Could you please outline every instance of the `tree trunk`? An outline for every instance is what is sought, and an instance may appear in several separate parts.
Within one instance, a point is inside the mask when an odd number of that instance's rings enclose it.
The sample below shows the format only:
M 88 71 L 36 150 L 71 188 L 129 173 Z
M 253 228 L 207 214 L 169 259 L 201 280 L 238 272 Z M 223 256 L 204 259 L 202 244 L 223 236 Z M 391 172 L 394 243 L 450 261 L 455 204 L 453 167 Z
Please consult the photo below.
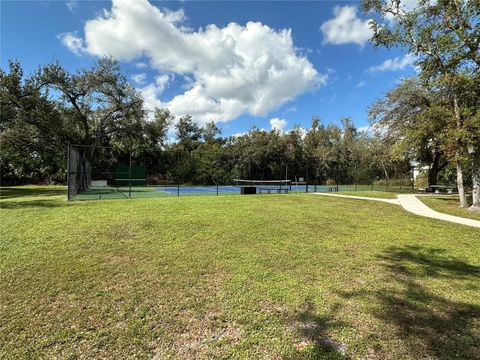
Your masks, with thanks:
M 463 170 L 461 164 L 459 160 L 456 161 L 457 179 L 457 185 L 459 196 L 460 203 L 460 207 L 465 208 L 468 206 L 467 204 L 465 192 L 463 183 Z
M 389 175 L 386 167 L 382 162 L 382 167 L 386 180 L 386 188 L 388 191 L 389 187 Z
M 460 156 L 459 150 L 457 149 L 455 159 L 456 157 L 457 182 L 457 186 L 459 195 L 460 207 L 465 208 L 468 206 L 466 198 L 465 189 L 464 191 L 463 171 Z M 462 123 L 460 111 L 458 104 L 458 99 L 456 93 L 453 96 L 454 113 L 456 121 L 457 130 L 461 130 L 462 126 Z
M 438 174 L 440 170 L 439 165 L 439 158 L 438 154 L 435 153 L 433 157 L 433 161 L 429 170 L 428 179 L 429 185 L 437 185 L 438 179 Z
M 475 211 L 480 211 L 480 167 L 475 164 L 474 165 L 472 178 L 473 188 L 473 202 L 471 208 L 470 206 L 470 210 Z

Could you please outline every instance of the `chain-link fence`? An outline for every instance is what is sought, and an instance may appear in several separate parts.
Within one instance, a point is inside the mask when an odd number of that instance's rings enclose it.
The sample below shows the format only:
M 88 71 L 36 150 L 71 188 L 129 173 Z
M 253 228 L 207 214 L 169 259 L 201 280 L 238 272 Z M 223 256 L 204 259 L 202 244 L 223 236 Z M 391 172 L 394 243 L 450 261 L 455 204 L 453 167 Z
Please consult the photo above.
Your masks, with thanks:
M 373 190 L 401 192 L 413 190 L 412 174 L 409 168 L 384 170 L 364 165 L 341 166 L 334 163 L 323 166 L 315 166 L 306 162 L 290 165 L 277 162 L 271 165 L 265 165 L 225 156 L 212 154 L 171 153 L 170 155 L 145 153 L 129 149 L 104 146 L 92 146 L 70 145 L 68 149 L 68 200 L 86 200 L 194 196 L 218 196 L 248 194 L 279 194 L 316 192 L 361 191 Z

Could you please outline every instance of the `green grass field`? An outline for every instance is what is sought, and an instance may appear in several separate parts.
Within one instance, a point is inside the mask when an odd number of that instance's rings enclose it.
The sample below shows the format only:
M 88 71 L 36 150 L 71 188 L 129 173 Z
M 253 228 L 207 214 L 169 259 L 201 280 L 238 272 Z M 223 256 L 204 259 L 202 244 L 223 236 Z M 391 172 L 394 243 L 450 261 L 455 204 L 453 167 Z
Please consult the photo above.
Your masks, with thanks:
M 344 191 L 338 192 L 338 194 L 343 195 L 347 195 L 364 197 L 379 198 L 392 199 L 396 199 L 397 197 L 397 192 L 377 191 L 363 190 L 365 191 Z
M 437 211 L 457 216 L 474 219 L 476 220 L 480 220 L 480 213 L 473 213 L 467 209 L 460 208 L 458 196 L 443 196 L 419 196 L 418 198 L 427 205 L 433 209 Z M 471 206 L 472 201 L 472 197 L 470 195 L 467 199 Z
M 66 202 L 63 187 L 2 188 L 1 201 L 0 280 L 0 359 L 170 358 L 183 359 L 221 358 L 330 359 L 480 359 L 480 238 L 478 229 L 414 216 L 391 204 L 301 194 L 249 196 L 197 197 Z M 345 346 L 345 356 L 329 348 L 325 336 Z

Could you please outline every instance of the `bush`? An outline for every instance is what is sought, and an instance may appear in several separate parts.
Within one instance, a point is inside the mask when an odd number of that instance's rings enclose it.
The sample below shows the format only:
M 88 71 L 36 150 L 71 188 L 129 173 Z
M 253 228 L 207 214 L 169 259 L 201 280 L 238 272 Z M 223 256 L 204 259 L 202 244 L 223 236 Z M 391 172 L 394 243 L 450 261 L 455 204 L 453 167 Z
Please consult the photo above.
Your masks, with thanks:
M 405 177 L 406 178 L 393 178 L 388 181 L 388 186 L 395 187 L 411 187 L 411 182 L 409 178 Z M 374 181 L 374 186 L 387 186 L 387 183 L 386 179 L 380 179 Z
M 153 175 L 148 177 L 147 180 L 147 184 L 150 185 L 163 185 L 167 183 L 167 181 L 162 175 L 156 174 L 158 175 Z
M 336 181 L 332 179 L 327 179 L 326 181 L 326 185 L 336 185 Z
M 429 185 L 428 177 L 427 173 L 423 172 L 422 172 L 416 177 L 415 182 L 415 188 L 417 189 L 421 188 L 426 189 Z

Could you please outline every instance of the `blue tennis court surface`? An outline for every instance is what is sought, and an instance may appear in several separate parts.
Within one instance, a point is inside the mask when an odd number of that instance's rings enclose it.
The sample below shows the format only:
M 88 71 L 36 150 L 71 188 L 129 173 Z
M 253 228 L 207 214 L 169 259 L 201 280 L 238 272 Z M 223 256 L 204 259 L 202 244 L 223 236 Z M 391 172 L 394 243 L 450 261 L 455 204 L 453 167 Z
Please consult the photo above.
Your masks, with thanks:
M 157 190 L 165 192 L 172 194 L 177 194 L 178 190 L 181 193 L 217 193 L 217 186 L 182 186 L 178 187 L 174 186 L 168 186 L 166 187 L 156 187 L 156 191 Z M 240 192 L 240 187 L 232 186 L 218 186 L 218 192 L 227 193 L 231 193 Z
M 164 192 L 171 194 L 184 193 L 194 194 L 195 193 L 199 194 L 204 193 L 217 193 L 217 186 L 180 186 L 179 188 L 176 186 L 163 186 L 161 187 L 155 187 L 156 190 Z M 218 193 L 240 193 L 240 186 L 222 185 L 224 186 L 218 186 Z M 331 186 L 316 185 L 308 185 L 308 191 L 311 192 L 317 191 L 322 192 L 333 191 L 331 190 L 335 188 Z M 306 185 L 292 185 L 289 189 L 289 191 L 296 192 L 306 192 L 307 190 Z M 257 186 L 258 189 L 268 189 L 268 186 Z M 339 191 L 346 190 L 348 189 L 339 188 Z M 275 186 L 275 188 L 280 188 L 279 186 Z
M 241 194 L 241 186 L 233 185 L 224 185 L 218 186 L 212 185 L 206 186 L 180 185 L 182 186 L 170 185 L 158 185 L 154 186 L 145 186 L 119 187 L 93 187 L 75 196 L 75 200 L 89 200 L 139 198 L 174 197 L 179 196 L 198 196 L 237 195 Z M 280 189 L 287 188 L 289 193 L 303 193 L 307 192 L 307 185 L 297 185 L 293 184 L 290 186 L 266 185 L 256 185 L 257 193 L 283 193 Z M 327 192 L 336 191 L 335 186 L 321 185 L 308 185 L 308 192 Z M 338 191 L 357 190 L 356 186 L 343 185 L 338 187 Z M 359 188 L 358 190 L 366 190 L 366 187 Z

